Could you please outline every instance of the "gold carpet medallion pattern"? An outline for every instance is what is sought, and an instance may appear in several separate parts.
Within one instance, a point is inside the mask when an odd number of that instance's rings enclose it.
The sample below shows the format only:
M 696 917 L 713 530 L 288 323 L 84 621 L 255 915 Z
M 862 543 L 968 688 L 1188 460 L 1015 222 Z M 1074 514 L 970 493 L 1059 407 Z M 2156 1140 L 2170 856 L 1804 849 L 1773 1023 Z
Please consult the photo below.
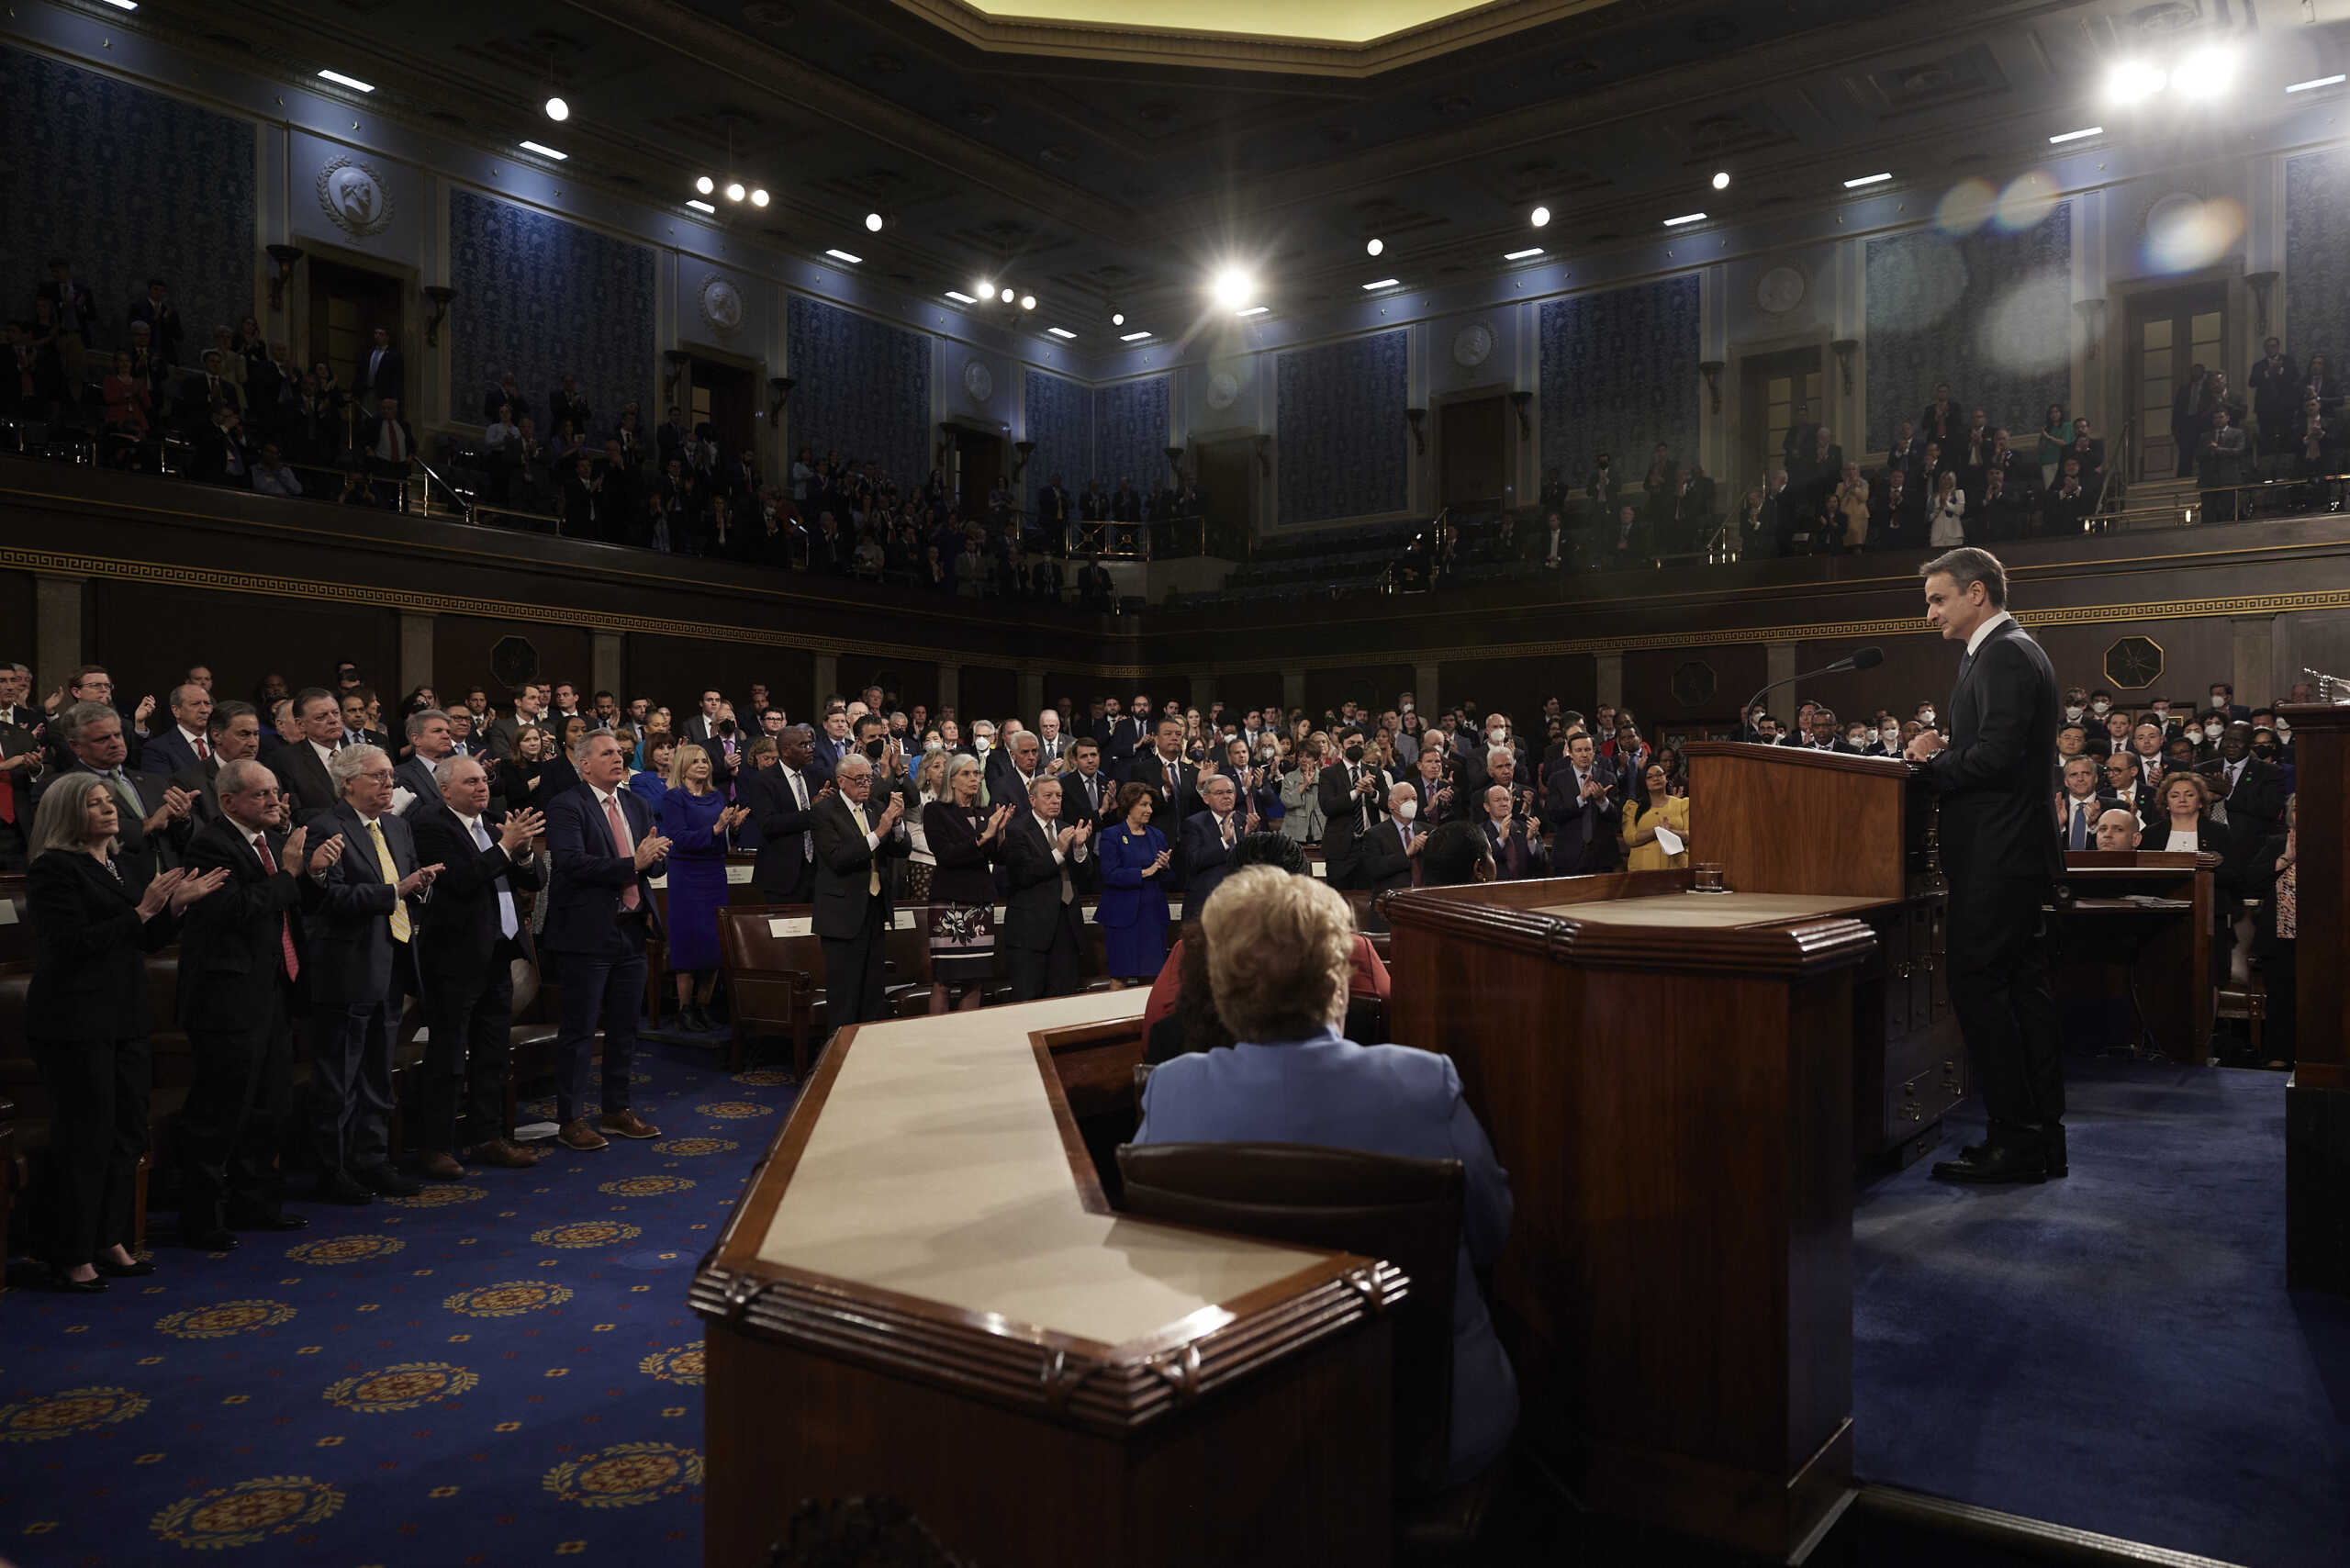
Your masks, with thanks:
M 384 1235 L 357 1234 L 323 1238 L 299 1243 L 289 1248 L 285 1255 L 289 1261 L 313 1265 L 335 1265 L 379 1259 L 402 1251 L 406 1243 L 398 1238 Z
M 659 1380 L 688 1385 L 699 1385 L 705 1383 L 705 1353 L 703 1345 L 694 1344 L 647 1355 L 639 1364 L 639 1371 Z
M 0 1441 L 37 1441 L 94 1430 L 101 1427 L 131 1419 L 147 1411 L 149 1398 L 127 1388 L 96 1385 L 38 1396 L 15 1404 L 0 1406 Z
M 668 1194 L 690 1190 L 698 1184 L 694 1179 L 656 1174 L 630 1177 L 599 1184 L 599 1191 L 606 1194 L 626 1196 L 644 1196 Z
M 524 1280 L 506 1282 L 459 1292 L 443 1300 L 443 1307 L 464 1315 L 482 1317 L 513 1316 L 562 1305 L 574 1295 L 570 1288 L 552 1282 Z
M 699 1157 L 731 1152 L 740 1146 L 735 1140 L 701 1137 L 689 1137 L 669 1139 L 655 1143 L 652 1147 L 655 1152 L 675 1156 Z
M 777 1087 L 791 1085 L 796 1081 L 794 1075 L 789 1070 L 778 1069 L 752 1069 L 733 1075 L 732 1081 L 747 1087 Z
M 693 1107 L 697 1114 L 722 1119 L 744 1119 L 768 1114 L 774 1108 L 755 1102 L 735 1101 L 719 1101 Z
M 610 1508 L 639 1505 L 700 1485 L 704 1462 L 697 1450 L 656 1441 L 620 1444 L 582 1459 L 564 1462 L 546 1473 L 543 1487 L 562 1500 L 590 1507 Z
M 338 1381 L 324 1393 L 327 1402 L 361 1414 L 381 1414 L 405 1411 L 466 1394 L 479 1383 L 479 1375 L 465 1369 L 443 1362 L 420 1361 L 395 1364 Z
M 156 1515 L 150 1527 L 162 1540 L 197 1550 L 235 1548 L 257 1544 L 271 1535 L 287 1533 L 326 1519 L 341 1509 L 345 1497 L 338 1488 L 299 1474 L 261 1477 L 181 1499 Z
M 185 1338 L 221 1338 L 282 1325 L 297 1315 L 295 1306 L 263 1299 L 242 1299 L 181 1310 L 157 1321 L 156 1331 Z
M 408 1208 L 428 1209 L 456 1205 L 479 1201 L 487 1196 L 487 1189 L 464 1183 L 427 1185 L 414 1194 L 403 1197 L 388 1197 L 384 1200 L 394 1206 Z
M 531 1240 L 543 1246 L 569 1249 L 585 1249 L 633 1239 L 642 1235 L 640 1227 L 613 1221 L 580 1221 L 547 1227 L 532 1233 Z

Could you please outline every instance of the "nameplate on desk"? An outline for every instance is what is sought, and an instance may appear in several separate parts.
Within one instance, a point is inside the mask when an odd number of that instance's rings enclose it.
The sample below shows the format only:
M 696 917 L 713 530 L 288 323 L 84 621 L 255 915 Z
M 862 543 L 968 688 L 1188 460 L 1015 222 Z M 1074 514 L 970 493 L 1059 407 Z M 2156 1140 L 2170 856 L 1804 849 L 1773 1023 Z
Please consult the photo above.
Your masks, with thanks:
M 1001 904 L 993 906 L 993 918 L 996 923 L 1001 924 L 1007 918 L 1007 906 Z
M 916 928 L 915 917 L 912 910 L 899 910 L 893 912 L 894 918 L 893 923 L 894 930 L 910 931 Z
M 1093 903 L 1087 903 L 1081 906 L 1081 921 L 1091 923 L 1095 922 L 1098 905 Z
M 752 879 L 753 867 L 746 865 L 730 864 L 725 868 L 726 880 L 729 884 L 742 885 L 750 883 Z
M 1169 908 L 1169 920 L 1179 923 L 1183 919 L 1183 903 L 1179 900 L 1170 902 Z
M 1326 879 L 1328 875 L 1328 869 L 1326 862 L 1316 859 L 1309 863 L 1310 874 L 1315 878 Z
M 17 924 L 18 919 L 17 910 L 13 901 L 0 900 L 0 926 L 12 925 Z
M 803 937 L 812 934 L 812 916 L 796 917 L 770 917 L 767 922 L 768 935 L 774 938 Z

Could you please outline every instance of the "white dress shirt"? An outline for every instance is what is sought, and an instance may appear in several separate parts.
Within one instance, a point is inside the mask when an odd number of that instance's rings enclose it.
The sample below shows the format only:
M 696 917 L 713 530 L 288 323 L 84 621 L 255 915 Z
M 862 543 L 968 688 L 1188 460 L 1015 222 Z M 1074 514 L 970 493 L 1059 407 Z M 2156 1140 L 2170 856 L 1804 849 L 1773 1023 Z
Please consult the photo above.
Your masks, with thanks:
M 502 877 L 494 883 L 498 902 L 500 932 L 503 936 L 511 939 L 517 935 L 519 925 L 511 891 Z M 459 813 L 459 819 L 477 848 L 486 852 L 497 843 L 494 835 L 490 834 L 478 816 L 466 816 Z

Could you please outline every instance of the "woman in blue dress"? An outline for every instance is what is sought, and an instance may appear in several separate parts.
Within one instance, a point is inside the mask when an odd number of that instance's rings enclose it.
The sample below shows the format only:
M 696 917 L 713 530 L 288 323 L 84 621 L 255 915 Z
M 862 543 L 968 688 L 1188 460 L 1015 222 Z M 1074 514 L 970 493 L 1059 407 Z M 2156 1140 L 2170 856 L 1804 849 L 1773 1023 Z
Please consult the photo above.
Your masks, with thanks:
M 1115 980 L 1147 984 L 1163 967 L 1168 948 L 1166 935 L 1169 918 L 1166 887 L 1169 853 L 1165 835 L 1151 823 L 1155 796 L 1147 784 L 1133 781 L 1122 787 L 1114 801 L 1118 822 L 1102 829 L 1096 843 L 1104 888 L 1097 906 L 1097 922 L 1103 927 L 1107 969 Z
M 712 759 L 700 745 L 676 746 L 668 771 L 669 786 L 655 813 L 659 832 L 672 841 L 666 869 L 667 898 L 667 966 L 676 980 L 678 1018 L 687 1030 L 708 1033 L 717 1027 L 705 1012 L 714 990 L 720 961 L 716 913 L 727 902 L 726 860 L 728 831 L 747 815 L 747 808 L 730 807 L 712 785 Z

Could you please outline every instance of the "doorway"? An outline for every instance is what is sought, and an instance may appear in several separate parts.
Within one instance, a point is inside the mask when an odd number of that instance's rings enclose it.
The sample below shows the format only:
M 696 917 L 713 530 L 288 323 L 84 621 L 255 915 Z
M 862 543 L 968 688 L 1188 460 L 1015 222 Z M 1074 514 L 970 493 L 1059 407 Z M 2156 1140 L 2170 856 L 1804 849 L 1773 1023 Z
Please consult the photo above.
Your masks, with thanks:
M 2227 303 L 2226 286 L 2215 283 L 2140 295 L 2132 300 L 2129 312 L 2131 396 L 2129 404 L 2139 431 L 2134 479 L 2166 479 L 2177 476 L 2180 454 L 2172 424 L 2174 399 L 2196 364 L 2214 372 L 2226 370 Z
M 755 407 L 752 371 L 736 365 L 698 355 L 689 360 L 688 419 L 693 429 L 708 422 L 722 453 L 731 460 L 735 454 L 755 450 Z
M 958 428 L 954 431 L 953 480 L 962 517 L 980 521 L 987 518 L 990 496 L 1004 477 L 1003 442 L 998 434 Z
M 1467 510 L 1499 505 L 1508 477 L 1507 399 L 1497 392 L 1492 396 L 1445 403 L 1438 409 L 1439 506 Z
M 1824 392 L 1820 348 L 1815 346 L 1742 357 L 1740 366 L 1740 437 L 1730 480 L 1735 493 L 1764 486 L 1770 470 L 1783 464 L 1785 435 L 1797 423 L 1797 409 L 1808 409 L 1807 422 L 1817 422 L 1822 415 Z M 1848 437 L 1844 443 L 1851 450 L 1857 444 Z
M 1256 467 L 1252 440 L 1245 436 L 1232 439 L 1199 442 L 1194 447 L 1198 483 L 1206 522 L 1208 554 L 1235 561 L 1249 554 L 1253 532 L 1253 478 Z
M 399 277 L 313 256 L 308 263 L 308 342 L 305 364 L 324 359 L 344 388 L 358 387 L 375 328 L 386 328 L 395 349 L 401 346 L 405 289 Z

